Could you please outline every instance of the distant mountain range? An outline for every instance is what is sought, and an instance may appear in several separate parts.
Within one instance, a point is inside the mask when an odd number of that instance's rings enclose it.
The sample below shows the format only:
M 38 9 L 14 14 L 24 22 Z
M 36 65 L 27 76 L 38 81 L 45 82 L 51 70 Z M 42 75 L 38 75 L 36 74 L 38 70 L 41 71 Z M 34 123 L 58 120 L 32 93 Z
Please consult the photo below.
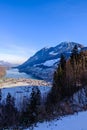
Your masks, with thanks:
M 67 59 L 70 57 L 72 50 L 73 49 L 75 45 L 77 45 L 79 50 L 81 50 L 84 46 L 81 44 L 73 42 L 63 42 L 54 47 L 46 48 L 46 47 L 37 52 L 24 63 L 22 65 L 18 66 L 19 71 L 21 72 L 25 72 L 29 74 L 31 74 L 39 78 L 46 80 L 52 80 L 52 77 L 55 69 L 57 65 L 60 60 L 61 53 L 65 55 Z
M 7 67 L 8 68 L 9 67 L 13 67 L 17 66 L 17 64 L 13 64 L 2 60 L 0 62 L 0 66 Z

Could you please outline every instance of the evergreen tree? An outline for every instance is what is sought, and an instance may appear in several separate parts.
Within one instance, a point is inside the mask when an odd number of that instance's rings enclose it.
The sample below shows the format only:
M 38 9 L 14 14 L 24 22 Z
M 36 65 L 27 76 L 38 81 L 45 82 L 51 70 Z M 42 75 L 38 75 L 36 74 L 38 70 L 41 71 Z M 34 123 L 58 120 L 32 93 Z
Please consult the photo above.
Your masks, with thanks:
M 22 123 L 25 125 L 32 125 L 32 124 L 37 122 L 38 118 L 38 113 L 39 115 L 38 110 L 41 103 L 41 94 L 39 89 L 37 88 L 39 87 L 33 87 L 32 90 L 30 97 L 30 101 L 26 111 L 23 113 L 22 118 Z
M 39 87 L 33 87 L 30 99 L 30 117 L 31 123 L 36 122 L 38 118 L 38 109 L 41 102 L 41 94 L 39 89 L 37 88 Z
M 14 99 L 9 92 L 6 99 L 6 104 L 9 108 L 11 106 L 12 107 L 16 106 L 15 105 Z
M 9 92 L 6 98 L 5 112 L 4 117 L 5 118 L 4 123 L 5 126 L 13 126 L 11 125 L 16 124 L 17 119 L 18 121 L 17 116 L 17 109 L 15 107 L 15 103 L 14 99 Z
M 62 53 L 61 56 L 60 62 L 57 69 L 54 74 L 53 81 L 53 85 L 51 94 L 52 92 L 53 94 L 52 95 L 56 94 L 55 95 L 53 98 L 53 100 L 55 100 L 56 101 L 61 99 L 62 97 L 63 99 L 64 94 L 65 90 L 64 92 L 65 88 L 66 76 L 66 59 L 64 55 Z
M 70 59 L 72 66 L 74 66 L 74 62 L 76 62 L 77 64 L 79 54 L 78 50 L 78 46 L 76 45 L 75 45 L 72 51 Z
M 70 59 L 70 62 L 72 66 L 73 70 L 73 76 L 74 74 L 73 81 L 73 85 L 74 87 L 72 88 L 76 87 L 76 76 L 77 74 L 76 69 L 77 65 L 78 53 L 78 49 L 77 45 L 75 45 L 72 51 Z
M 71 58 L 73 56 L 77 56 L 78 52 L 78 47 L 79 46 L 75 45 L 72 51 L 72 53 Z
M 60 62 L 60 66 L 63 71 L 65 71 L 66 67 L 66 59 L 64 55 L 62 53 L 61 55 Z

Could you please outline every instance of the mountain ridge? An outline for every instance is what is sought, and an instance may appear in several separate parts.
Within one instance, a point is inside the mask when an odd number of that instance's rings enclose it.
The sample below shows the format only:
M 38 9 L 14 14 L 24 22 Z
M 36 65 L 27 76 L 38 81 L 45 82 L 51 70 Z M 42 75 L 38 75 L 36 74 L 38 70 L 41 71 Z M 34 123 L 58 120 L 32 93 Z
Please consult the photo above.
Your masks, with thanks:
M 75 45 L 77 45 L 79 50 L 81 50 L 84 46 L 81 44 L 73 42 L 62 42 L 54 47 L 48 47 L 50 48 L 45 47 L 38 51 L 24 63 L 22 65 L 18 66 L 19 71 L 21 72 L 25 72 L 29 74 L 30 72 L 33 75 L 35 75 L 35 77 L 40 77 L 42 79 L 49 80 L 47 79 L 51 80 L 52 79 L 48 77 L 52 77 L 54 71 L 60 59 L 61 53 L 65 55 L 67 60 L 69 58 L 73 48 L 74 48 Z
M 0 66 L 6 67 L 9 68 L 13 67 L 18 66 L 17 64 L 13 64 L 9 62 L 2 60 L 0 60 Z

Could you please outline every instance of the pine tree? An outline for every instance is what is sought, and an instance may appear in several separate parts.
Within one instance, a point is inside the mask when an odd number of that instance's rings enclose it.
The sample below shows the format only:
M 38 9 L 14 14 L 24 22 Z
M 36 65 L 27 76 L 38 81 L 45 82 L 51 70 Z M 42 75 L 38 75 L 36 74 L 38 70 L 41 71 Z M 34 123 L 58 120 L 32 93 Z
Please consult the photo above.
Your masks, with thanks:
M 36 122 L 38 118 L 38 108 L 41 102 L 41 94 L 39 89 L 37 88 L 39 87 L 33 87 L 32 92 L 30 98 L 30 105 L 31 119 L 31 123 Z
M 14 100 L 14 99 L 9 92 L 6 99 L 6 105 L 9 106 L 14 106 L 15 105 Z
M 62 54 L 61 53 L 60 64 L 61 68 L 64 72 L 65 71 L 66 65 L 66 59 L 64 55 Z
M 73 69 L 73 76 L 74 74 L 73 80 L 73 84 L 75 88 L 77 83 L 77 78 L 79 65 L 79 56 L 78 47 L 79 46 L 75 45 L 72 51 L 72 53 L 70 59 L 71 64 Z
M 17 109 L 15 107 L 15 103 L 14 99 L 9 92 L 6 98 L 5 112 L 4 117 L 5 118 L 4 123 L 5 126 L 13 126 L 11 125 L 16 124 L 17 118 Z
M 72 51 L 70 59 L 72 66 L 74 66 L 74 62 L 76 62 L 77 64 L 79 54 L 78 50 L 78 46 L 76 45 L 75 45 Z
M 66 59 L 64 55 L 62 53 L 61 56 L 60 62 L 57 69 L 54 74 L 53 81 L 53 85 L 51 94 L 52 92 L 53 94 L 51 95 L 54 95 L 55 92 L 55 96 L 52 98 L 57 101 L 61 99 L 61 97 L 62 99 L 65 93 L 64 89 L 65 91 L 66 74 Z
M 38 113 L 39 115 L 38 110 L 41 103 L 41 93 L 39 89 L 37 88 L 39 87 L 33 87 L 32 90 L 30 97 L 30 100 L 27 108 L 25 112 L 23 113 L 22 118 L 22 123 L 25 125 L 32 125 L 32 124 L 37 122 L 38 118 Z

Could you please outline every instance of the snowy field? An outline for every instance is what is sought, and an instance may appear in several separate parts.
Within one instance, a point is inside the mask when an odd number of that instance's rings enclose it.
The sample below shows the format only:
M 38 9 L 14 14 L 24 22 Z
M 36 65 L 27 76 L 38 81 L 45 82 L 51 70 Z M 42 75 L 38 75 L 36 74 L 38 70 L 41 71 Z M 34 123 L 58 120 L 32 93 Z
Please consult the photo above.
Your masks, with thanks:
M 1 89 L 2 93 L 2 100 L 3 102 L 6 98 L 8 93 L 10 93 L 15 99 L 15 104 L 19 109 L 22 103 L 23 99 L 29 98 L 30 95 L 32 90 L 32 87 L 36 87 L 34 86 L 17 86 L 19 87 L 15 86 L 17 87 L 14 86 L 12 87 L 7 88 L 9 87 L 5 88 L 3 88 Z M 50 91 L 51 87 L 43 86 L 38 86 L 39 89 L 41 93 L 43 99 L 45 96 L 46 96 L 49 91 Z
M 36 128 L 35 126 L 33 130 L 87 130 L 87 112 L 80 112 L 77 114 L 75 114 L 71 116 L 67 116 L 62 118 L 59 120 L 55 120 L 50 122 L 38 123 Z M 28 129 L 24 129 L 26 130 L 30 130 L 29 127 Z

